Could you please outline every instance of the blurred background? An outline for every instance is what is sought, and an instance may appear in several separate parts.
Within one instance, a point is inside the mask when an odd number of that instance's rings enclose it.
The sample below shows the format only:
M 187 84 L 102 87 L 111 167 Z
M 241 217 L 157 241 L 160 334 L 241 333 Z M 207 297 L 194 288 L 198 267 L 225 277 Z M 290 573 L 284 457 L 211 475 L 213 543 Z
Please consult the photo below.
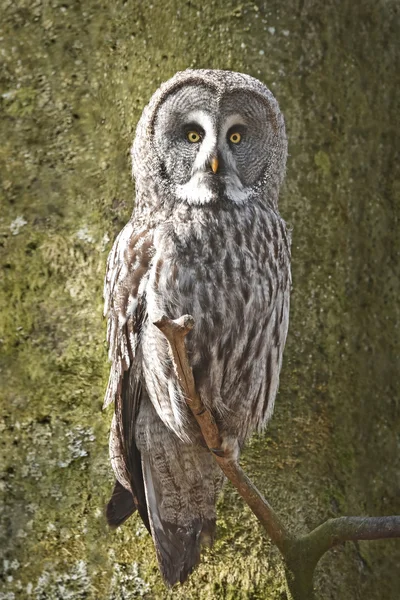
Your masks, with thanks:
M 400 358 L 399 293 L 399 135 L 395 128 L 399 115 L 399 4 L 394 0 L 345 0 L 196 1 L 2 0 L 0 11 L 0 231 L 1 529 L 0 600 L 88 599 L 127 600 L 134 598 L 196 600 L 286 600 L 282 563 L 279 554 L 231 486 L 226 485 L 220 502 L 217 540 L 185 587 L 167 591 L 161 583 L 151 539 L 136 516 L 114 533 L 107 528 L 103 511 L 114 481 L 108 459 L 108 432 L 113 408 L 101 411 L 108 370 L 102 314 L 102 285 L 107 254 L 118 231 L 128 221 L 135 201 L 130 173 L 129 149 L 141 111 L 160 83 L 184 68 L 220 68 L 246 72 L 262 80 L 277 97 L 286 119 L 290 153 L 280 212 L 293 229 L 293 290 L 290 329 L 275 414 L 264 436 L 252 438 L 241 464 L 287 525 L 302 533 L 331 517 L 343 515 L 383 515 L 399 513 L 399 376 Z M 315 577 L 318 600 L 393 600 L 398 599 L 400 546 L 398 541 L 348 543 L 324 555 Z

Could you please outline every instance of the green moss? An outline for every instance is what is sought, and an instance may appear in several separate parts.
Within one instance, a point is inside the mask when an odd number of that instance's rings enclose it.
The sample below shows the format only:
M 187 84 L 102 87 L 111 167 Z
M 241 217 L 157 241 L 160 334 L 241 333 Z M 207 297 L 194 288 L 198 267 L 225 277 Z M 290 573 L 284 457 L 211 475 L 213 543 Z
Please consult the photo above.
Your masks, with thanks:
M 24 87 L 17 89 L 3 92 L 2 95 L 5 113 L 10 116 L 15 118 L 22 117 L 27 117 L 31 116 L 35 109 L 37 97 L 37 92 L 34 88 L 28 87 Z
M 281 559 L 249 511 L 228 485 L 218 506 L 218 534 L 214 549 L 205 553 L 201 565 L 184 587 L 168 592 L 160 580 L 151 541 L 135 516 L 118 533 L 107 530 L 102 512 L 112 485 L 107 446 L 111 411 L 100 412 L 108 372 L 101 304 L 102 282 L 107 252 L 117 232 L 130 216 L 134 189 L 130 179 L 129 148 L 140 112 L 160 82 L 185 67 L 231 68 L 260 77 L 275 92 L 286 116 L 290 147 L 287 179 L 281 201 L 281 213 L 293 226 L 293 290 L 290 331 L 276 410 L 266 436 L 254 437 L 243 456 L 243 466 L 285 521 L 299 532 L 340 514 L 388 514 L 396 511 L 396 481 L 398 458 L 395 433 L 399 404 L 396 382 L 399 369 L 398 190 L 396 183 L 395 137 L 398 17 L 393 4 L 381 1 L 309 3 L 262 3 L 153 1 L 152 5 L 121 1 L 101 6 L 92 1 L 44 4 L 21 0 L 2 8 L 1 31 L 4 67 L 0 76 L 0 164 L 0 241 L 2 285 L 0 295 L 2 479 L 1 547 L 4 561 L 2 591 L 9 598 L 118 598 L 285 600 Z M 397 599 L 396 547 L 389 543 L 351 545 L 325 556 L 316 574 L 317 597 Z
M 330 176 L 331 166 L 329 155 L 326 152 L 322 151 L 318 151 L 314 156 L 314 160 L 315 164 L 322 172 L 325 176 Z

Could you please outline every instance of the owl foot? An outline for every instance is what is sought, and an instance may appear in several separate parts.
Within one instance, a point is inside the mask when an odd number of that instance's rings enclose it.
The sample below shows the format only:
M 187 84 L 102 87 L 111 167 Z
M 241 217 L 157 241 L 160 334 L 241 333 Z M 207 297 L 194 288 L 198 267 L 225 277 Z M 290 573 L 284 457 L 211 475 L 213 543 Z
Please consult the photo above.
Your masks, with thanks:
M 216 455 L 220 457 L 226 457 L 225 454 L 225 452 L 223 448 L 210 448 L 210 451 L 214 453 Z
M 209 448 L 216 456 L 220 457 L 236 462 L 239 458 L 240 450 L 238 442 L 236 438 L 232 436 L 222 435 L 222 442 L 220 448 Z

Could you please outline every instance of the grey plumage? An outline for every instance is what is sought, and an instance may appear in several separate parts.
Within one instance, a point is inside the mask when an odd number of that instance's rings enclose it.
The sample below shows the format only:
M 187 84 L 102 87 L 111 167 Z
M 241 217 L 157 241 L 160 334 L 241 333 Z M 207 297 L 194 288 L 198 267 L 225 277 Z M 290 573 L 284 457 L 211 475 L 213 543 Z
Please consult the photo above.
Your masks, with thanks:
M 278 193 L 285 171 L 287 144 L 283 117 L 271 92 L 259 81 L 247 75 L 227 71 L 189 70 L 177 74 L 154 93 L 139 122 L 132 150 L 133 174 L 136 181 L 136 202 L 132 218 L 118 236 L 109 256 L 104 290 L 108 329 L 109 356 L 112 366 L 104 405 L 116 402 L 110 438 L 110 458 L 118 482 L 106 511 L 110 525 L 118 526 L 137 508 L 153 537 L 162 574 L 169 585 L 185 580 L 199 559 L 201 544 L 213 542 L 215 527 L 215 503 L 224 479 L 205 446 L 175 378 L 165 338 L 153 324 L 163 313 L 173 319 L 189 312 L 195 318 L 195 328 L 186 340 L 198 390 L 205 405 L 213 412 L 221 431 L 224 450 L 237 454 L 252 431 L 262 428 L 272 414 L 288 327 L 290 283 L 290 237 L 278 210 Z

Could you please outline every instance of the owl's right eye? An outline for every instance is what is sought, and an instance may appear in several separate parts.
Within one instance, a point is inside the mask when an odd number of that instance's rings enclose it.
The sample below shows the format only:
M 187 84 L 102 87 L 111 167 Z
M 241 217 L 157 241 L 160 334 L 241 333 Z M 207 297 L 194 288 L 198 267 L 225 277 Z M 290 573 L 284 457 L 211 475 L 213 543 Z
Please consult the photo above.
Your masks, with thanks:
M 201 140 L 201 136 L 200 135 L 197 131 L 192 130 L 187 132 L 187 139 L 192 143 L 197 143 Z

